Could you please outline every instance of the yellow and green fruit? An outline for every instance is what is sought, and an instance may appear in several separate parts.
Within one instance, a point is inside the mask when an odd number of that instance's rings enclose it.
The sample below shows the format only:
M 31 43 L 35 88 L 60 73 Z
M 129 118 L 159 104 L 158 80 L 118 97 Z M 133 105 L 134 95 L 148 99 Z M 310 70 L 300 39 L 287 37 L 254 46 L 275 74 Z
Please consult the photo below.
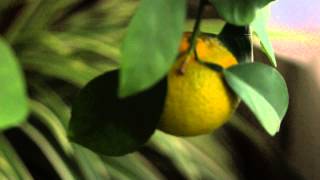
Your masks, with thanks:
M 164 108 L 158 128 L 163 131 L 173 135 L 182 136 L 190 136 L 203 134 L 211 132 L 224 124 L 231 116 L 238 104 L 239 100 L 235 94 L 230 90 L 224 81 L 222 73 L 206 66 L 203 62 L 217 65 L 223 68 L 227 68 L 238 63 L 233 54 L 214 36 L 203 34 L 199 35 L 196 41 L 195 50 L 197 55 L 192 51 L 189 53 L 190 39 L 191 33 L 185 33 L 179 49 L 180 55 L 170 71 L 167 78 L 167 94 L 165 100 Z

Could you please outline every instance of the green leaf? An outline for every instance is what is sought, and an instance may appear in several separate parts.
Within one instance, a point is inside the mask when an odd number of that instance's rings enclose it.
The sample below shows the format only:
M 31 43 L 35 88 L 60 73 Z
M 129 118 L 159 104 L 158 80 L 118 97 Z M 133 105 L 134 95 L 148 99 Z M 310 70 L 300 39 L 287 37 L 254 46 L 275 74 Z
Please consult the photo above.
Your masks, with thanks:
M 74 145 L 74 157 L 81 170 L 84 175 L 84 179 L 88 179 L 103 180 L 108 179 L 106 180 L 112 179 L 109 177 L 113 174 L 111 168 L 107 168 L 99 155 L 81 146 Z
M 122 174 L 126 176 L 130 179 L 144 179 L 148 176 L 148 180 L 158 180 L 165 179 L 159 171 L 159 170 L 155 168 L 153 164 L 145 158 L 145 157 L 138 153 L 133 153 L 128 155 L 120 157 L 105 157 L 107 156 L 102 157 L 102 158 L 107 166 L 111 166 L 116 169 Z M 119 179 L 119 177 L 112 177 L 115 179 Z
M 11 178 L 13 179 L 18 179 L 31 180 L 33 179 L 27 168 L 14 149 L 6 137 L 2 134 L 0 134 L 0 165 L 1 163 L 0 172 L 1 170 L 1 169 L 5 169 L 4 171 L 9 174 L 15 176 Z M 1 176 L 0 175 L 0 179 L 7 179 L 5 178 L 1 178 Z M 7 163 L 4 162 L 7 161 Z M 5 163 L 6 165 L 3 164 Z M 7 164 L 7 168 L 6 166 Z
M 164 0 L 158 1 L 142 0 L 139 8 L 138 9 L 129 26 L 128 31 L 122 46 L 122 54 L 120 74 L 120 84 L 119 95 L 122 97 L 128 96 L 149 88 L 166 75 L 175 60 L 178 48 L 183 31 L 186 7 L 185 6 L 185 0 Z
M 112 72 L 101 75 L 90 82 L 83 88 L 73 104 L 71 121 L 69 125 L 69 135 L 72 140 L 92 150 L 105 155 L 121 155 L 135 151 L 146 142 L 155 130 L 161 114 L 164 102 L 166 91 L 166 81 L 165 79 L 149 90 L 129 97 L 120 99 L 117 95 L 118 83 L 118 71 L 112 71 Z
M 257 14 L 254 20 L 250 25 L 254 33 L 259 37 L 261 46 L 262 47 L 264 52 L 267 56 L 271 64 L 276 67 L 277 65 L 277 64 L 274 51 L 270 40 L 269 39 L 268 34 L 266 28 L 268 18 L 269 14 L 268 8 L 265 8 L 258 11 L 257 10 Z
M 8 44 L 4 40 L 0 38 L 0 98 L 0 129 L 5 129 L 17 125 L 25 120 L 28 112 L 27 98 L 23 76 L 21 69 L 14 54 Z
M 256 10 L 263 7 L 273 0 L 209 0 L 215 7 L 220 16 L 229 23 L 237 25 L 247 25 L 252 22 L 255 16 Z
M 43 51 L 39 50 L 38 52 L 28 55 L 21 56 L 21 61 L 26 69 L 31 70 L 34 72 L 37 72 L 43 75 L 49 76 L 63 80 L 71 83 L 77 86 L 82 86 L 94 77 L 98 75 L 100 71 L 90 66 L 84 62 L 80 59 L 69 57 L 62 56 L 58 54 L 51 53 L 47 51 Z
M 40 102 L 34 100 L 30 100 L 30 108 L 32 112 L 32 114 L 44 124 L 51 132 L 66 154 L 70 154 L 72 153 L 72 149 L 71 145 L 68 140 L 66 135 L 66 131 L 62 124 L 61 124 L 59 119 L 54 112 L 53 112 L 46 106 Z
M 20 131 L 21 129 L 38 147 L 39 148 L 50 163 L 60 177 L 60 179 L 62 179 L 75 180 L 76 178 L 73 173 L 69 167 L 67 163 L 54 147 L 45 136 L 44 134 L 32 125 L 28 123 L 25 123 L 24 125 L 20 127 Z
M 187 179 L 237 179 L 233 168 L 227 167 L 230 163 L 231 159 L 228 160 L 224 159 L 228 151 L 223 145 L 219 143 L 219 142 L 215 136 L 206 135 L 187 138 L 182 138 L 169 135 L 158 130 L 152 137 L 150 141 L 150 147 L 161 154 L 166 155 L 183 176 Z
M 285 81 L 279 72 L 275 69 L 269 66 L 259 63 L 244 63 L 229 68 L 224 71 L 225 78 L 228 84 L 240 97 L 256 116 L 259 121 L 269 134 L 274 135 L 279 131 L 280 125 L 283 118 L 287 110 L 288 106 L 288 93 Z

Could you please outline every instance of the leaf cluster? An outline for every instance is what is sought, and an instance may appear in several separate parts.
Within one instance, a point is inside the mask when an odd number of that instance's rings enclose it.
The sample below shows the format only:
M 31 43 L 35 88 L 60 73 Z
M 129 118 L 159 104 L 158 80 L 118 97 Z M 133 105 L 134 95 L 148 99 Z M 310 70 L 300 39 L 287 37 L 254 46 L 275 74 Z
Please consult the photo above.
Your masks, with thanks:
M 160 119 L 164 97 L 165 86 L 161 85 L 166 79 L 166 75 L 173 64 L 178 54 L 178 46 L 182 35 L 185 22 L 186 0 L 169 1 L 171 0 L 157 1 L 142 0 L 129 24 L 126 34 L 121 47 L 121 58 L 119 70 L 115 72 L 104 74 L 96 78 L 84 87 L 73 107 L 70 129 L 70 137 L 75 141 L 91 149 L 107 155 L 122 155 L 136 150 L 145 143 L 156 129 Z M 262 8 L 268 4 L 270 0 L 244 1 L 221 1 L 213 0 L 209 3 L 201 0 L 198 11 L 200 15 L 204 5 L 210 5 L 214 5 L 220 15 L 226 22 L 225 26 L 217 36 L 238 60 L 241 64 L 222 70 L 223 76 L 228 86 L 237 94 L 256 116 L 259 121 L 269 134 L 274 135 L 279 131 L 281 121 L 284 116 L 288 106 L 288 96 L 286 84 L 279 72 L 271 66 L 253 62 L 251 37 L 251 30 L 260 38 L 263 50 L 267 54 L 272 65 L 276 66 L 275 56 L 266 32 L 266 11 Z M 199 26 L 202 19 L 199 15 L 196 20 L 191 39 L 190 51 L 192 49 L 196 38 L 199 33 Z M 154 89 L 162 87 L 156 93 Z

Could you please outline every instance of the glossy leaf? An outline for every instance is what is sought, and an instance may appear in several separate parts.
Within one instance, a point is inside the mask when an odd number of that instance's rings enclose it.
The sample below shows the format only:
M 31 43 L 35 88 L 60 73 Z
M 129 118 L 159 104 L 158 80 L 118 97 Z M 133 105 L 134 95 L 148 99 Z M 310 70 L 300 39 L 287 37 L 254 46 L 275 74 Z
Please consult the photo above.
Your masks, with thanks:
M 25 83 L 23 77 L 22 71 L 20 67 L 14 54 L 9 46 L 4 40 L 0 38 L 0 129 L 5 129 L 17 125 L 25 120 L 27 113 L 28 113 L 27 98 L 25 87 Z
M 130 97 L 119 99 L 117 95 L 118 81 L 118 70 L 101 75 L 90 82 L 83 88 L 73 104 L 71 121 L 69 127 L 69 135 L 72 140 L 92 150 L 105 155 L 121 155 L 135 151 L 146 142 L 155 130 L 161 114 L 166 92 L 166 81 L 163 80 L 149 90 Z
M 222 18 L 228 22 L 232 24 L 239 25 L 246 25 L 250 24 L 253 20 L 255 16 L 256 10 L 263 7 L 273 0 L 209 0 L 216 8 L 217 11 Z
M 276 67 L 277 65 L 277 64 L 274 51 L 270 40 L 269 39 L 268 34 L 266 28 L 268 17 L 268 10 L 269 9 L 265 8 L 258 11 L 257 10 L 257 14 L 254 20 L 250 25 L 253 31 L 258 37 L 260 40 L 261 47 L 262 47 L 264 52 L 267 56 L 271 64 Z
M 285 81 L 279 72 L 275 69 L 269 66 L 259 63 L 244 63 L 233 67 L 229 68 L 224 71 L 225 78 L 228 84 L 235 93 L 239 95 L 244 102 L 251 110 L 255 115 L 259 121 L 269 134 L 274 135 L 278 132 L 282 120 L 287 110 L 288 106 L 288 93 Z
M 129 26 L 128 31 L 122 46 L 122 58 L 120 64 L 120 87 L 119 95 L 122 97 L 128 96 L 149 88 L 161 79 L 168 72 L 174 61 L 178 52 L 177 50 L 181 39 L 184 26 L 185 13 L 186 9 L 185 4 L 186 4 L 185 0 L 164 0 L 158 1 L 142 0 L 138 9 Z

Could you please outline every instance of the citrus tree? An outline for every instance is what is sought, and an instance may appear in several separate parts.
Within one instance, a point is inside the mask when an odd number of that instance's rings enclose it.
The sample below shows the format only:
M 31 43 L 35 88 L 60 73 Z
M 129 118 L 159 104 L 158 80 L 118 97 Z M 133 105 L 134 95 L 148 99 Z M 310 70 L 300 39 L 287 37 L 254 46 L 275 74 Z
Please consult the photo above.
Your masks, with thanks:
M 238 97 L 250 108 L 264 128 L 273 136 L 277 133 L 288 106 L 288 97 L 286 84 L 282 77 L 274 67 L 276 63 L 273 52 L 265 30 L 265 15 L 262 8 L 271 1 L 200 1 L 196 21 L 192 32 L 183 36 L 183 27 L 185 20 L 186 9 L 184 0 L 172 1 L 155 1 L 143 0 L 140 4 L 130 23 L 121 48 L 122 52 L 119 70 L 104 74 L 90 81 L 81 91 L 73 106 L 72 117 L 69 128 L 69 135 L 72 140 L 89 148 L 106 155 L 122 155 L 136 150 L 144 144 L 152 135 L 157 128 L 171 134 L 186 136 L 209 133 L 220 126 L 229 119 L 233 111 L 237 106 Z M 214 5 L 226 22 L 221 32 L 217 35 L 202 34 L 200 30 L 201 16 L 204 6 Z M 256 33 L 261 40 L 262 47 L 269 58 L 272 66 L 254 62 L 253 61 L 250 37 L 251 32 Z M 184 37 L 179 48 L 182 36 Z
M 90 8 L 84 10 L 82 2 L 71 0 L 63 1 L 32 1 L 20 4 L 20 1 L 4 1 L 0 3 L 0 21 L 5 30 L 1 29 L 0 48 L 0 161 L 0 178 L 10 177 L 16 179 L 33 179 L 16 152 L 22 152 L 26 147 L 19 149 L 12 146 L 6 132 L 19 129 L 35 143 L 50 162 L 61 179 L 77 179 L 82 176 L 84 179 L 105 178 L 126 179 L 149 177 L 161 179 L 162 175 L 139 152 L 117 158 L 103 156 L 99 156 L 82 147 L 86 147 L 101 155 L 118 156 L 123 155 L 143 149 L 146 142 L 147 146 L 169 157 L 180 172 L 189 179 L 202 177 L 232 179 L 234 175 L 228 169 L 228 163 L 222 163 L 224 167 L 216 166 L 214 154 L 227 154 L 225 149 L 208 137 L 197 137 L 191 140 L 181 137 L 213 133 L 230 119 L 237 110 L 238 104 L 242 102 L 248 106 L 268 133 L 273 136 L 277 133 L 288 105 L 288 95 L 284 80 L 276 69 L 276 60 L 266 32 L 267 6 L 271 0 L 224 0 L 199 1 L 195 20 L 190 32 L 184 32 L 190 22 L 186 15 L 186 0 L 162 1 L 142 0 L 138 2 L 130 0 L 118 0 L 100 1 L 96 4 L 84 0 Z M 254 34 L 261 41 L 261 48 L 270 61 L 263 64 L 254 61 L 251 38 Z M 214 7 L 223 21 L 208 21 L 201 16 L 206 7 Z M 17 10 L 15 19 L 10 21 L 6 12 L 7 8 Z M 248 135 L 251 131 L 244 130 L 248 123 L 241 120 L 240 131 Z M 69 112 L 70 97 L 75 98 L 72 105 L 72 113 Z M 49 140 L 47 128 L 55 140 Z M 47 129 L 43 130 L 36 125 L 43 124 Z M 75 91 L 81 88 L 79 95 L 75 96 Z M 127 19 L 135 12 L 128 25 Z M 162 131 L 175 136 L 166 136 Z M 222 162 L 228 161 L 221 156 Z

